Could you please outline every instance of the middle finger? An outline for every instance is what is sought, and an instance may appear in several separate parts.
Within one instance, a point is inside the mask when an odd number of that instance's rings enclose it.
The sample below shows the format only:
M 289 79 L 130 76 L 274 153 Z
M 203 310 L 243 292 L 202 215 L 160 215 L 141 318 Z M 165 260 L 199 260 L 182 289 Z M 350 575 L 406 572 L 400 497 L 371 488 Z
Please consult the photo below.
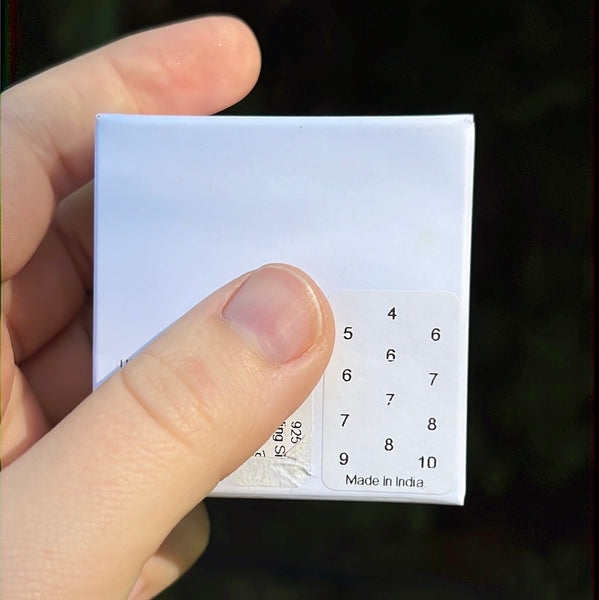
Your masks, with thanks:
M 60 204 L 52 224 L 39 248 L 22 270 L 14 277 L 3 285 L 3 298 L 5 313 L 17 364 L 31 357 L 70 324 L 75 315 L 81 310 L 92 288 L 93 272 L 93 198 L 92 184 L 88 184 Z

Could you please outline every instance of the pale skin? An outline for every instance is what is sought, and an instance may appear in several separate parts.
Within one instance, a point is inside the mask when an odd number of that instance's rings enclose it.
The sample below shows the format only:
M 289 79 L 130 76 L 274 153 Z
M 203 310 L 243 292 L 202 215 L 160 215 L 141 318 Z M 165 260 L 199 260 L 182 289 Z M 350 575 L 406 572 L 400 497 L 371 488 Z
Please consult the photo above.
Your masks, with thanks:
M 207 17 L 129 37 L 34 77 L 4 92 L 2 99 L 2 299 L 1 545 L 2 573 L 0 596 L 3 600 L 45 598 L 99 600 L 152 598 L 177 578 L 203 552 L 208 540 L 208 521 L 202 500 L 217 482 L 241 464 L 304 399 L 321 376 L 332 351 L 334 323 L 329 305 L 315 282 L 293 266 L 271 265 L 241 276 L 200 303 L 117 374 L 91 394 L 91 296 L 93 265 L 93 203 L 92 194 L 94 115 L 100 112 L 167 114 L 211 114 L 239 101 L 253 86 L 260 70 L 260 53 L 254 36 L 243 23 L 228 17 Z

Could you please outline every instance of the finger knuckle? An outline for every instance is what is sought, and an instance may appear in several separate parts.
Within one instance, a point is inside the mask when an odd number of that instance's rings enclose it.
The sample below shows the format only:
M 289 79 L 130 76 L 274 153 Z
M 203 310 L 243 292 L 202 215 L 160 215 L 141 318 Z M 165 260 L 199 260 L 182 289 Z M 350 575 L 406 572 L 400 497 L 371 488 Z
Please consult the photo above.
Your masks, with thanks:
M 205 435 L 207 432 L 217 430 L 219 421 L 215 406 L 219 405 L 214 396 L 219 394 L 209 374 L 197 360 L 191 367 L 186 361 L 167 356 L 155 355 L 144 350 L 120 372 L 122 383 L 133 402 L 141 408 L 157 428 L 177 443 L 197 452 L 199 444 L 206 445 L 215 436 Z M 194 374 L 189 373 L 193 368 Z

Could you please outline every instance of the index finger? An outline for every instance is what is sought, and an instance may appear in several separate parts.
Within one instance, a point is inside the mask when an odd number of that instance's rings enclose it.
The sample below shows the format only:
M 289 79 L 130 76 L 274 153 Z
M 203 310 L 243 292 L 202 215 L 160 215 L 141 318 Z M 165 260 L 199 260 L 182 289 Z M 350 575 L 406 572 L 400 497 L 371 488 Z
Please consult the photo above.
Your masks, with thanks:
M 247 26 L 235 18 L 218 16 L 198 19 L 134 35 L 49 70 L 6 91 L 2 98 L 2 281 L 12 277 L 32 256 L 48 228 L 58 201 L 91 179 L 93 172 L 93 144 L 95 115 L 100 112 L 163 114 L 209 114 L 226 108 L 247 94 L 256 81 L 260 66 L 260 54 L 256 40 Z

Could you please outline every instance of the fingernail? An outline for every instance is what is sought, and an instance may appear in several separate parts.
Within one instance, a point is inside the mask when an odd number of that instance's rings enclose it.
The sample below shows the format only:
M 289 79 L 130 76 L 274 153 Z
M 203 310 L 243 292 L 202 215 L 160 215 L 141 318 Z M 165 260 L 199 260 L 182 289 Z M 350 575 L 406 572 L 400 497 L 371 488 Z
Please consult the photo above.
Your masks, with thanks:
M 322 320 L 319 302 L 309 282 L 296 272 L 282 266 L 266 266 L 257 270 L 246 280 L 229 301 L 222 312 L 223 317 L 228 321 L 258 350 L 271 362 L 283 364 L 301 356 L 313 345 L 321 330 Z

